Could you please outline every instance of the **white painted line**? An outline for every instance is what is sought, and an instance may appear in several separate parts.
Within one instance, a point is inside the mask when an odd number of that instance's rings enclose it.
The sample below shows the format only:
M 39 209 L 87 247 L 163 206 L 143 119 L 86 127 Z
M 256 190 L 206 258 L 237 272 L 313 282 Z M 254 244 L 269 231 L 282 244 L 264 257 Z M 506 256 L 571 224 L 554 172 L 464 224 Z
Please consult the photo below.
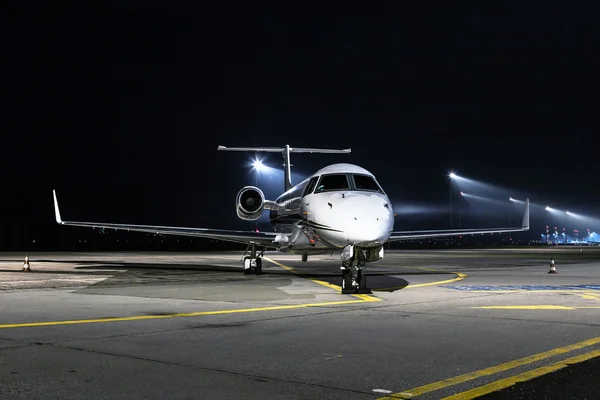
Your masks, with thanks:
M 383 389 L 373 389 L 373 392 L 379 393 L 388 394 L 392 393 L 392 391 Z

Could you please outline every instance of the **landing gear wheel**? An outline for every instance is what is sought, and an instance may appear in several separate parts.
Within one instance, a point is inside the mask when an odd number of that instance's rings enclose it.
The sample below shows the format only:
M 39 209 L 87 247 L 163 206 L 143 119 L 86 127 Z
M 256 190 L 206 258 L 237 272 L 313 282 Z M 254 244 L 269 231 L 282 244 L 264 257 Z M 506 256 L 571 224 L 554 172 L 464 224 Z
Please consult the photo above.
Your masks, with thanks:
M 368 288 L 367 283 L 367 277 L 361 273 L 359 271 L 358 279 L 359 287 L 358 285 L 357 293 L 362 294 L 372 294 L 372 291 Z
M 243 266 L 243 274 L 246 275 L 253 274 L 254 272 L 252 267 L 251 266 L 251 260 L 249 257 L 245 257 L 244 259 Z
M 255 260 L 256 265 L 255 270 L 256 275 L 261 275 L 262 273 L 262 257 L 261 259 L 260 257 Z
M 344 269 L 343 271 L 342 284 L 342 289 L 341 293 L 344 294 L 352 294 L 356 293 L 356 289 L 352 284 L 352 274 L 351 274 L 349 269 Z

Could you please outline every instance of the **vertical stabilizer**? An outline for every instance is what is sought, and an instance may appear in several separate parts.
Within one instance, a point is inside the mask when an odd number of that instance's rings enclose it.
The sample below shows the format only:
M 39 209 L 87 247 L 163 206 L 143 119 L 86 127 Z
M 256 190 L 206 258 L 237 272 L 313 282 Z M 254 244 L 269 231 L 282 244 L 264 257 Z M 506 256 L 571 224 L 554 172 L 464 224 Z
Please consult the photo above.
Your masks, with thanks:
M 217 150 L 224 151 L 237 151 L 260 152 L 275 152 L 282 153 L 284 160 L 284 187 L 286 191 L 292 188 L 291 171 L 291 160 L 290 153 L 315 153 L 338 154 L 346 154 L 351 152 L 351 149 L 329 149 L 307 148 L 293 148 L 286 144 L 284 148 L 266 147 L 228 147 L 219 145 Z
M 290 149 L 289 145 L 286 145 L 283 152 L 284 164 L 284 192 L 287 191 L 293 187 L 291 179 L 291 168 Z

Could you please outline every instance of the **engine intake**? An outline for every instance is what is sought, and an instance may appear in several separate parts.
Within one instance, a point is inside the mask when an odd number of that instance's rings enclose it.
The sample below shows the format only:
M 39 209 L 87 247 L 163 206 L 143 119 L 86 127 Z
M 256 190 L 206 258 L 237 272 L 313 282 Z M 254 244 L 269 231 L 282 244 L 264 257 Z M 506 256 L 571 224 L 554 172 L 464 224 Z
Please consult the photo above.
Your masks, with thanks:
M 265 198 L 263 192 L 258 187 L 250 186 L 246 186 L 238 192 L 236 200 L 236 211 L 239 218 L 245 220 L 254 221 L 260 218 L 265 207 Z

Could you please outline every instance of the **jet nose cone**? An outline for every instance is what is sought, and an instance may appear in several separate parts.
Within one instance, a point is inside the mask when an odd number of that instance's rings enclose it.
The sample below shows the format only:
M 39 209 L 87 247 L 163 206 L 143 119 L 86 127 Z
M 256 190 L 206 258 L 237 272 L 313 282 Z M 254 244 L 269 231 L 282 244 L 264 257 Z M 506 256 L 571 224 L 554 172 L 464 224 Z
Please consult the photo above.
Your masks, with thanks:
M 354 244 L 365 246 L 373 246 L 382 244 L 389 239 L 393 225 L 393 212 L 387 199 L 379 195 L 358 195 L 347 205 L 346 214 L 347 221 L 345 231 L 348 241 Z

